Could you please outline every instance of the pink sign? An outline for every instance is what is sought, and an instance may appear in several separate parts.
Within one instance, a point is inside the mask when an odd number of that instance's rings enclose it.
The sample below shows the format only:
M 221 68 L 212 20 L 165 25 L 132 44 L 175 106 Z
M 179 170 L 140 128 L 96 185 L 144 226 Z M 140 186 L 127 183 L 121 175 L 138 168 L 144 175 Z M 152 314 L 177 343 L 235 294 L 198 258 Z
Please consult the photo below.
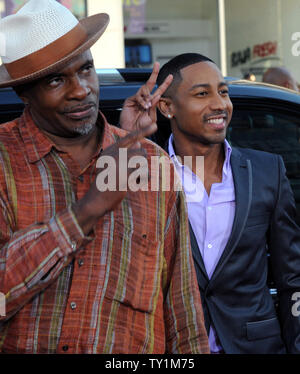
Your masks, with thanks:
M 146 4 L 147 0 L 124 0 L 124 8 L 128 11 L 129 11 L 130 16 L 130 20 L 128 26 L 127 32 L 133 34 L 139 34 L 144 32 Z

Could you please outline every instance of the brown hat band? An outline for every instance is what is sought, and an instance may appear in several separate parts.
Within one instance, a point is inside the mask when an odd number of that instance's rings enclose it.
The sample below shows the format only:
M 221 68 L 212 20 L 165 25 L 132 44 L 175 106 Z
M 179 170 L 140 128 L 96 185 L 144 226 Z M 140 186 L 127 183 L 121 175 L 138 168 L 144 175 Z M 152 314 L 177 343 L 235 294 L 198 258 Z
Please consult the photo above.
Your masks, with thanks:
M 15 61 L 4 65 L 12 79 L 17 79 L 32 74 L 40 70 L 50 66 L 69 54 L 82 44 L 82 43 L 86 41 L 88 34 L 79 22 L 74 28 L 60 38 L 41 49 L 33 53 Z

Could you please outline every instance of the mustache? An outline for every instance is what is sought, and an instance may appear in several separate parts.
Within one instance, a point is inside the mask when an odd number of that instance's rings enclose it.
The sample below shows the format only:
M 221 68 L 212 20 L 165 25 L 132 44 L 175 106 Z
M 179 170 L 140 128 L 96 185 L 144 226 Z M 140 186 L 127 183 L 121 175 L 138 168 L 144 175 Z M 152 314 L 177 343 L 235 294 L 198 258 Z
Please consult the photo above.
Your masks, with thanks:
M 204 114 L 203 117 L 204 121 L 206 121 L 211 118 L 213 117 L 220 116 L 224 116 L 226 120 L 227 118 L 228 120 L 228 111 L 226 110 L 219 110 L 212 112 L 209 114 Z
M 97 107 L 97 103 L 89 101 L 90 102 L 82 102 L 79 104 L 68 107 L 63 108 L 63 113 L 70 113 L 84 111 L 89 109 L 93 107 Z

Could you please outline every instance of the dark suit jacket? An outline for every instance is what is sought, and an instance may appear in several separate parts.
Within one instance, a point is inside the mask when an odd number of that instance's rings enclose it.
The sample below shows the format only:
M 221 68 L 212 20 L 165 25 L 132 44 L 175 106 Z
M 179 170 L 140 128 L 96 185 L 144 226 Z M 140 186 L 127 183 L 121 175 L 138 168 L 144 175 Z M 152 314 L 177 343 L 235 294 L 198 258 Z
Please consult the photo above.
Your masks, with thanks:
M 234 181 L 236 201 L 236 211 L 232 231 L 224 251 L 210 280 L 209 280 L 194 236 L 191 229 L 192 249 L 199 287 L 201 294 L 207 331 L 212 321 L 225 353 L 272 353 L 300 353 L 300 317 L 292 314 L 292 307 L 295 302 L 292 298 L 293 293 L 300 291 L 300 230 L 295 221 L 296 212 L 293 195 L 285 172 L 285 168 L 281 157 L 273 154 L 246 149 L 233 148 L 231 162 Z M 269 250 L 272 270 L 279 296 L 279 310 L 277 315 L 267 284 L 268 262 L 266 257 Z

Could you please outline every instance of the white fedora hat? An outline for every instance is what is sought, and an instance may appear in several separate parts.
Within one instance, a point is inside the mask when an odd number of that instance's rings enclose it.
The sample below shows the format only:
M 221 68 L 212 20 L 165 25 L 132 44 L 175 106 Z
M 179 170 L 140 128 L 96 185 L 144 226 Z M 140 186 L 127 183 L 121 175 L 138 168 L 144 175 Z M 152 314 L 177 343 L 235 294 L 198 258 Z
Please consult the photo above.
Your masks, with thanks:
M 109 22 L 109 16 L 104 13 L 94 15 L 83 19 L 79 21 L 70 11 L 55 0 L 29 0 L 16 14 L 8 16 L 0 20 L 0 42 L 2 42 L 1 55 L 3 64 L 0 67 L 0 87 L 14 86 L 27 83 L 47 75 L 63 67 L 66 63 L 92 46 L 104 32 Z

